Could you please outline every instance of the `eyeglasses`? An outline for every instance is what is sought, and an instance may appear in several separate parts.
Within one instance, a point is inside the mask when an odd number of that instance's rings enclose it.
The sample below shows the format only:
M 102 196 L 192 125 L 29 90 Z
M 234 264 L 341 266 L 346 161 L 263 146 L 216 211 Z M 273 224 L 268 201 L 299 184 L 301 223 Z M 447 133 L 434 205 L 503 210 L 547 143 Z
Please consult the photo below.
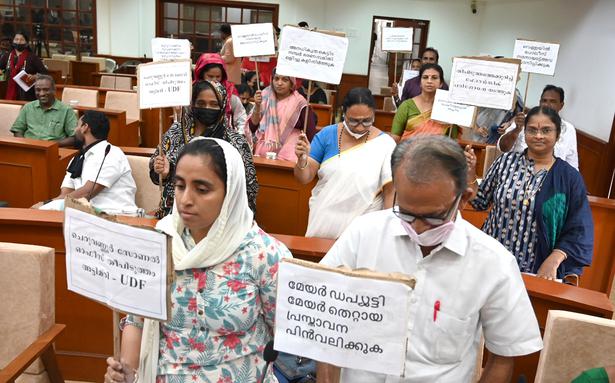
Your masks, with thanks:
M 359 125 L 363 125 L 363 126 L 368 128 L 371 127 L 374 122 L 374 118 L 373 117 L 364 119 L 357 119 L 346 117 L 345 120 L 348 126 L 353 127 L 355 127 Z
M 539 132 L 544 136 L 548 135 L 554 131 L 556 130 L 552 128 L 543 128 L 539 129 L 530 127 L 525 129 L 526 133 L 527 134 L 533 136 L 537 136 Z
M 449 221 L 453 216 L 455 214 L 459 204 L 462 195 L 461 193 L 457 195 L 453 204 L 445 214 L 443 217 L 433 217 L 420 215 L 416 215 L 409 212 L 401 212 L 399 208 L 396 204 L 396 194 L 394 195 L 394 199 L 392 211 L 400 219 L 409 223 L 413 223 L 415 220 L 419 219 L 423 221 L 432 226 L 438 226 L 443 224 Z

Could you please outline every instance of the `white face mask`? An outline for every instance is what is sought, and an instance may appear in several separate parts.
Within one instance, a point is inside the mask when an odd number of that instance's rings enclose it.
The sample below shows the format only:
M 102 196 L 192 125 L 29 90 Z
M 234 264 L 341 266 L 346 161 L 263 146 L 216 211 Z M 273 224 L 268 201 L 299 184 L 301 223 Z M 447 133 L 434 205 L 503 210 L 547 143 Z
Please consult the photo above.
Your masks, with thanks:
M 365 136 L 369 131 L 369 129 L 362 133 L 356 133 L 350 130 L 345 120 L 343 122 L 344 129 L 345 127 L 346 132 L 356 139 L 359 139 Z
M 399 219 L 411 240 L 423 247 L 431 247 L 436 246 L 444 242 L 450 235 L 454 229 L 454 221 L 449 221 L 441 225 L 418 234 L 414 229 L 411 224 L 406 221 Z

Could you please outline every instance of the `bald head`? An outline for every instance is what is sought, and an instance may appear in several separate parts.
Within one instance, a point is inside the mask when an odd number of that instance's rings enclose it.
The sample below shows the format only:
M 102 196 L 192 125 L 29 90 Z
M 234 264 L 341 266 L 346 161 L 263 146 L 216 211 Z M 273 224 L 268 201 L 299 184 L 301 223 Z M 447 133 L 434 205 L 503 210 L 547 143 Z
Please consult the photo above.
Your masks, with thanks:
M 393 175 L 400 169 L 407 179 L 416 184 L 429 184 L 445 177 L 450 178 L 454 183 L 456 189 L 455 194 L 461 193 L 467 188 L 467 164 L 463 150 L 456 141 L 444 136 L 429 136 L 423 135 L 404 141 L 397 145 L 391 157 L 391 164 Z

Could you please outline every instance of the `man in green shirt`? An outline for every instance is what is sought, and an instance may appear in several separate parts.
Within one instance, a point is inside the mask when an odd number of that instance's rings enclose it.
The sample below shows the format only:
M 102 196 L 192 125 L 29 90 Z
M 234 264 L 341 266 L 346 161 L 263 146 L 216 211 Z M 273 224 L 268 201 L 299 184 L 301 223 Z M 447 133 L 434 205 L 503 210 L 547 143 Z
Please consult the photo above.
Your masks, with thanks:
M 52 77 L 47 75 L 38 75 L 34 86 L 37 100 L 24 105 L 20 112 L 11 129 L 15 137 L 22 137 L 34 139 L 58 141 L 60 147 L 74 146 L 75 142 L 74 134 L 77 123 L 77 117 L 73 109 L 60 101 L 55 99 L 55 83 Z

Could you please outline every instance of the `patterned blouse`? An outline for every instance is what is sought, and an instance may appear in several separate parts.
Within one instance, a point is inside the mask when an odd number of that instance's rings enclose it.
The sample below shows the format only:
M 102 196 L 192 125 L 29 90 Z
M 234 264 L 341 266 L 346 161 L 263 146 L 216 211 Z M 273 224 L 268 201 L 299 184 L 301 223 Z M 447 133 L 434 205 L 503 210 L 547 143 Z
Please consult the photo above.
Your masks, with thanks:
M 168 322 L 161 322 L 158 371 L 157 383 L 220 383 L 255 382 L 260 378 L 265 364 L 262 355 L 266 343 L 272 339 L 274 325 L 277 273 L 279 259 L 292 257 L 286 247 L 255 225 L 233 255 L 221 264 L 208 268 L 176 271 L 175 280 L 171 286 L 171 298 L 172 316 Z M 142 328 L 142 319 L 128 314 L 124 323 Z M 188 250 L 196 245 L 187 230 L 182 237 Z M 270 369 L 265 383 L 275 382 Z
M 527 150 L 523 152 L 511 152 L 503 154 L 494 161 L 480 185 L 475 199 L 471 201 L 471 205 L 478 210 L 485 210 L 492 206 L 491 210 L 483 227 L 483 231 L 496 239 L 506 247 L 517 259 L 519 267 L 522 272 L 532 272 L 535 256 L 535 248 L 537 241 L 537 225 L 534 210 L 535 198 L 548 172 L 545 168 L 537 172 L 534 171 L 534 161 L 526 157 Z

